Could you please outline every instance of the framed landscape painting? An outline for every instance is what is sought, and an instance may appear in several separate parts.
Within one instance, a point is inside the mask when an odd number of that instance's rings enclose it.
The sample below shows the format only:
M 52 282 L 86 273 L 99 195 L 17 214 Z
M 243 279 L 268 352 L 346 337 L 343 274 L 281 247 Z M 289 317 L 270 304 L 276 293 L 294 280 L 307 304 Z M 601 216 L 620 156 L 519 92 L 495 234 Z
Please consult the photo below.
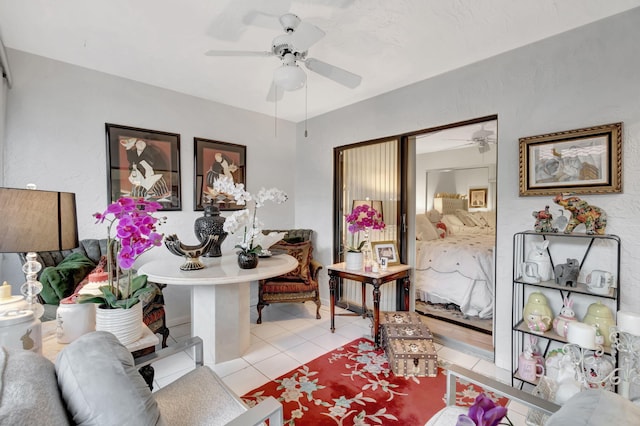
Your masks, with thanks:
M 555 195 L 561 193 L 572 193 L 593 194 L 622 192 L 622 122 L 536 136 L 520 138 L 519 157 L 520 196 L 539 195 Z
M 180 171 L 180 135 L 172 133 L 106 123 L 108 203 L 112 203 L 121 197 L 139 197 L 160 203 L 164 210 L 181 210 Z
M 195 137 L 194 141 L 195 163 L 195 180 L 194 207 L 196 211 L 204 210 L 204 205 L 214 200 L 218 203 L 220 210 L 238 210 L 244 208 L 243 204 L 238 206 L 231 197 L 216 192 L 213 188 L 213 182 L 223 176 L 232 179 L 234 183 L 241 183 L 246 185 L 246 146 L 230 143 L 211 140 Z

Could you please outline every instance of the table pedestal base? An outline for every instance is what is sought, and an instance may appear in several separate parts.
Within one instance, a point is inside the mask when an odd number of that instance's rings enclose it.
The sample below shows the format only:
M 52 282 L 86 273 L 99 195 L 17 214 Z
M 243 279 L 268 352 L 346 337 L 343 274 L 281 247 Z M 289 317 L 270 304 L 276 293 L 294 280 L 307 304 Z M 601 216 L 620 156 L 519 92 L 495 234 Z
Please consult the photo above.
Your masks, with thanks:
M 207 286 L 203 285 L 194 285 L 191 290 L 191 301 L 192 317 L 191 326 L 192 336 L 200 336 L 204 344 L 204 363 L 211 365 L 241 357 L 249 347 L 250 341 L 250 329 L 249 300 L 250 282 L 245 282 L 231 284 Z

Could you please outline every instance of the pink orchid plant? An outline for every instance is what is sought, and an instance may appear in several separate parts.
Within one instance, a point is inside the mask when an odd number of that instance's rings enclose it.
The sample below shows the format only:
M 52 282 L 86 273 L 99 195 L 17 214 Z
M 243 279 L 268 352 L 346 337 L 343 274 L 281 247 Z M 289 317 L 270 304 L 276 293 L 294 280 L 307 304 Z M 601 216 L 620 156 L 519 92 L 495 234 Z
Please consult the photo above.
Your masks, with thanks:
M 366 203 L 355 207 L 350 214 L 347 215 L 345 219 L 348 226 L 347 228 L 348 232 L 352 234 L 352 245 L 347 247 L 347 251 L 352 252 L 360 252 L 367 241 L 369 235 L 365 235 L 365 238 L 357 244 L 355 242 L 355 234 L 358 233 L 358 241 L 359 239 L 359 231 L 365 231 L 365 234 L 368 234 L 369 230 L 382 230 L 386 226 L 382 219 L 382 214 Z
M 506 416 L 507 412 L 506 408 L 496 403 L 484 393 L 480 393 L 476 398 L 473 405 L 470 406 L 468 413 L 459 415 L 456 426 L 495 426 L 501 424 L 507 424 L 513 426 L 510 420 Z M 508 423 L 500 423 L 504 417 Z
M 156 226 L 164 222 L 166 218 L 156 218 L 152 214 L 163 208 L 160 204 L 139 198 L 122 197 L 115 202 L 109 205 L 103 213 L 95 213 L 96 223 L 102 223 L 107 222 L 107 251 L 108 285 L 100 288 L 102 295 L 98 296 L 89 295 L 79 298 L 80 303 L 100 303 L 112 308 L 130 308 L 145 298 L 155 290 L 147 285 L 147 275 L 134 276 L 131 272 L 127 275 L 126 286 L 120 284 L 120 270 L 131 270 L 137 257 L 154 247 L 162 244 L 163 235 L 156 232 Z M 112 261 L 115 253 L 118 267 L 113 271 L 109 270 L 116 264 Z M 115 236 L 111 235 L 115 224 Z

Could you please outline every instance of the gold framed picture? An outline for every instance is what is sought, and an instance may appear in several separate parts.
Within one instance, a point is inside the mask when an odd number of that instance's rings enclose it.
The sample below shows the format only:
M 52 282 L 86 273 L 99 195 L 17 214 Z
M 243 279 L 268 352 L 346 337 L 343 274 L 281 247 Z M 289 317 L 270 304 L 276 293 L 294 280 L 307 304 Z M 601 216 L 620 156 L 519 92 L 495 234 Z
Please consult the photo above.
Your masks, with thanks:
M 487 208 L 487 196 L 488 188 L 473 188 L 469 189 L 469 193 L 468 200 L 469 203 L 468 208 Z
M 523 138 L 519 138 L 519 195 L 524 196 L 555 195 L 561 193 L 572 193 L 593 194 L 622 192 L 622 122 L 604 125 Z

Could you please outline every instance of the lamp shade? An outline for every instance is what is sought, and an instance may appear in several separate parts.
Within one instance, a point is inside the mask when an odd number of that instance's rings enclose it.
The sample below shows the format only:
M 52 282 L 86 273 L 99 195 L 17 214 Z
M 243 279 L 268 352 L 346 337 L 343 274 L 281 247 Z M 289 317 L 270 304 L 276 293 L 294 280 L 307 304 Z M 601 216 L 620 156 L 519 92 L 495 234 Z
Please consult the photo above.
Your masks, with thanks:
M 361 205 L 368 205 L 379 213 L 380 213 L 382 220 L 384 220 L 382 201 L 380 200 L 370 200 L 366 199 L 368 200 L 353 200 L 352 207 L 352 211 L 357 207 Z
M 295 64 L 284 64 L 274 71 L 273 80 L 274 83 L 285 90 L 290 91 L 294 91 L 304 87 L 306 80 L 306 74 L 299 66 Z
M 78 246 L 78 239 L 75 194 L 70 193 L 23 189 L 0 188 L 0 253 L 10 253 L 67 250 Z

